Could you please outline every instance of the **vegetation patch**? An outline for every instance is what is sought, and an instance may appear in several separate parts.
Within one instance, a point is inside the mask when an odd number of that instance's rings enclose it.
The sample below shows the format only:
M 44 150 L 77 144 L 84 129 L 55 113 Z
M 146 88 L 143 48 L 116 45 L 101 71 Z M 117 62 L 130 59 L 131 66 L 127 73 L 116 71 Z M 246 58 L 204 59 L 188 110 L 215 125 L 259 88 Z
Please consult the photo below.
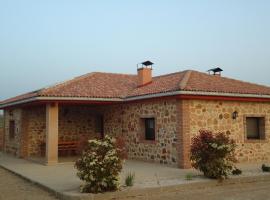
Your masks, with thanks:
M 80 179 L 84 181 L 84 183 L 81 187 L 81 192 L 90 192 L 94 193 L 117 190 L 119 186 L 119 175 L 122 169 L 122 165 L 123 161 L 122 157 L 121 157 L 123 149 L 118 148 L 117 145 L 116 139 L 109 136 L 107 136 L 102 140 L 89 140 L 86 148 L 83 152 L 80 158 L 76 161 L 75 166 L 78 170 L 77 174 Z
M 193 167 L 203 172 L 206 177 L 211 178 L 219 179 L 221 180 L 227 178 L 232 171 L 235 167 L 233 162 L 236 162 L 235 153 L 236 144 L 234 140 L 230 139 L 229 133 L 218 133 L 214 134 L 213 132 L 205 130 L 200 130 L 198 136 L 192 137 L 191 151 L 191 155 L 190 159 Z
M 188 173 L 185 175 L 185 179 L 189 181 L 193 179 L 193 174 L 192 173 Z
M 130 173 L 126 174 L 125 181 L 125 185 L 129 187 L 133 186 L 134 184 L 135 177 L 135 173 L 129 172 Z

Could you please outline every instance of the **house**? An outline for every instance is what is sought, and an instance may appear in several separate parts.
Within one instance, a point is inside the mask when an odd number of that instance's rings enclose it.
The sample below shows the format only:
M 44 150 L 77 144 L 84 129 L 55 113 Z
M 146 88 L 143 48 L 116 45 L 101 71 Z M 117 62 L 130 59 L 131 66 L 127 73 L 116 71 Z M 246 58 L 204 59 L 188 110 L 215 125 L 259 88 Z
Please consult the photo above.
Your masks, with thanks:
M 58 147 L 60 143 L 72 141 L 86 141 L 91 138 L 102 137 L 107 134 L 124 138 L 128 153 L 129 159 L 136 159 L 155 162 L 182 168 L 190 168 L 189 154 L 191 138 L 201 129 L 228 132 L 238 145 L 236 154 L 239 162 L 265 162 L 270 161 L 270 87 L 254 84 L 223 77 L 220 69 L 214 69 L 207 73 L 189 70 L 160 76 L 152 77 L 152 62 L 144 62 L 135 75 L 107 73 L 93 72 L 56 85 L 31 92 L 5 100 L 0 103 L 0 108 L 4 110 L 4 151 L 26 159 L 36 156 L 43 156 L 47 165 L 58 163 Z M 42 153 L 42 144 L 44 144 L 44 152 Z

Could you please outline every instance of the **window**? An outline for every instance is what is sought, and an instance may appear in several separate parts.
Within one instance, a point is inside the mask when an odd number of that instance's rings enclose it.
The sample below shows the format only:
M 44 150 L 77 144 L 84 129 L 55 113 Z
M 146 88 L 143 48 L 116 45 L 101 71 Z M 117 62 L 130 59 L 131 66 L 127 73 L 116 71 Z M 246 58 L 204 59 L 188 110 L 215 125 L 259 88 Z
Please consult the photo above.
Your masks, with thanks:
M 95 132 L 101 135 L 100 136 L 103 140 L 104 136 L 104 129 L 103 120 L 103 116 L 101 115 L 97 115 L 95 121 Z
M 265 118 L 263 117 L 247 117 L 246 120 L 246 138 L 249 139 L 265 139 Z
M 9 123 L 9 137 L 10 139 L 14 139 L 15 137 L 15 121 L 14 120 L 10 120 Z
M 144 120 L 145 136 L 145 140 L 155 140 L 155 119 L 153 118 L 145 118 L 142 120 Z

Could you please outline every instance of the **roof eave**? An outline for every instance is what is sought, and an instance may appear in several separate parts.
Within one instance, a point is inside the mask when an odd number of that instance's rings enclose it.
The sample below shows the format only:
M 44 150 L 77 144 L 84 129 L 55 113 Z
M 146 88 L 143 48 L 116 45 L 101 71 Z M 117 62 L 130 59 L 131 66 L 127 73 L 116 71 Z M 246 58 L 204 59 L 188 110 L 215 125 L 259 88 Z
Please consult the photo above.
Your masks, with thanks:
M 0 104 L 0 109 L 21 104 L 29 103 L 35 101 L 87 101 L 93 101 L 98 102 L 96 101 L 105 102 L 127 102 L 146 99 L 147 99 L 170 96 L 187 95 L 200 96 L 225 97 L 246 98 L 251 98 L 266 99 L 270 101 L 270 95 L 250 94 L 231 93 L 215 92 L 190 91 L 169 91 L 171 92 L 158 93 L 154 94 L 150 94 L 138 96 L 123 98 L 103 98 L 81 97 L 45 97 L 47 96 L 34 97 L 17 101 L 8 103 Z
M 32 102 L 37 101 L 83 101 L 91 101 L 98 102 L 96 101 L 105 102 L 120 102 L 124 100 L 120 98 L 97 98 L 79 97 L 50 97 L 40 96 L 38 97 L 34 97 L 26 99 L 24 99 L 8 103 L 0 104 L 0 109 L 2 109 L 4 108 L 18 105 Z
M 269 99 L 270 102 L 270 95 L 249 94 L 233 93 L 215 92 L 211 92 L 193 91 L 185 91 L 181 90 L 183 91 L 174 91 L 162 93 L 153 94 L 149 94 L 140 96 L 137 96 L 125 98 L 125 101 L 130 101 L 146 99 L 151 98 L 161 97 L 168 96 L 185 95 L 204 96 L 211 96 L 228 97 L 232 97 L 251 98 L 258 98 Z

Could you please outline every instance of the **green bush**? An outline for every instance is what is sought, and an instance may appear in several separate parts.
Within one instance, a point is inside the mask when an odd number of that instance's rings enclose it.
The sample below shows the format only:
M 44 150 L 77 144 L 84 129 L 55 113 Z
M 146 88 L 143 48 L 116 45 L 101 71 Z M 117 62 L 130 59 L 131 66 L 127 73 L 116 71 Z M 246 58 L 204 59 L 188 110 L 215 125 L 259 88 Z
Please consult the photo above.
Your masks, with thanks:
M 86 148 L 83 152 L 80 158 L 76 161 L 75 166 L 78 170 L 77 174 L 79 178 L 85 182 L 81 187 L 81 192 L 93 192 L 93 193 L 117 190 L 119 186 L 119 175 L 121 171 L 122 167 L 122 160 L 121 155 L 123 150 L 118 148 L 117 147 L 115 139 L 107 135 L 103 140 L 89 140 Z
M 235 156 L 235 150 L 236 146 L 235 141 L 229 138 L 229 134 L 221 133 L 214 134 L 210 131 L 200 130 L 199 135 L 192 138 L 191 151 L 191 155 L 190 159 L 193 167 L 203 172 L 205 176 L 211 178 L 222 179 L 226 178 L 229 174 L 234 168 L 234 162 L 236 161 Z
M 185 175 L 185 179 L 188 180 L 192 180 L 193 178 L 193 174 L 192 173 L 188 173 Z
M 135 173 L 132 173 L 130 172 L 126 175 L 125 180 L 125 185 L 128 186 L 133 186 L 134 185 Z

